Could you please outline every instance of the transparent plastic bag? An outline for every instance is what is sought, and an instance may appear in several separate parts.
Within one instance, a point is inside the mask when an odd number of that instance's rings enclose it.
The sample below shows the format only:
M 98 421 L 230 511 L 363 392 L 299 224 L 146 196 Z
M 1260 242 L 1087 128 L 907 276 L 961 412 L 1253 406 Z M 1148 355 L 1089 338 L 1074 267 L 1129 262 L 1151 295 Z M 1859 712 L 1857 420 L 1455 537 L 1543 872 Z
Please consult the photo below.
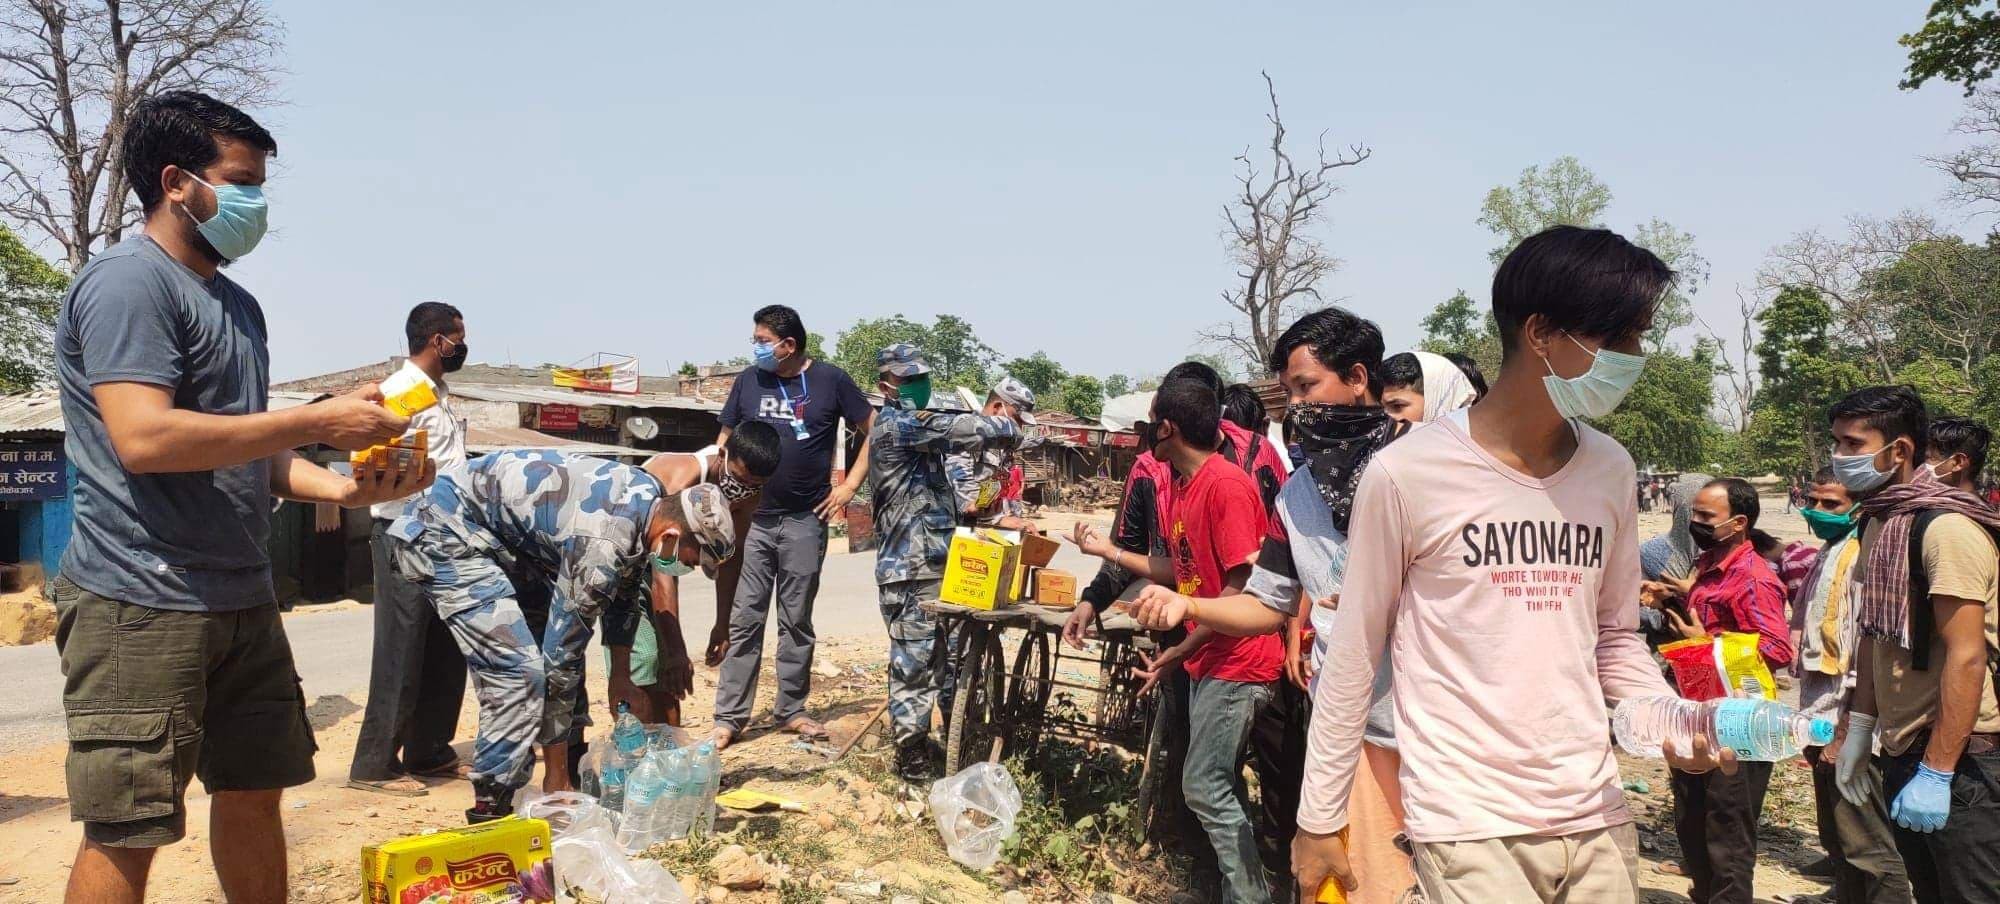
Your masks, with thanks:
M 600 901 L 624 904 L 686 904 L 687 900 L 676 878 L 656 860 L 629 859 L 619 847 L 614 831 L 600 822 L 583 829 L 574 829 L 554 840 L 553 849 L 558 887 L 582 891 Z
M 559 839 L 572 832 L 585 831 L 602 825 L 615 835 L 619 826 L 619 814 L 603 807 L 597 799 L 588 794 L 576 792 L 551 792 L 526 799 L 516 810 L 521 817 L 547 820 L 555 838 Z
M 930 812 L 937 824 L 948 854 L 958 863 L 974 869 L 987 869 L 999 859 L 1003 840 L 1013 834 L 1022 803 L 1019 789 L 1003 766 L 980 762 L 933 784 L 929 798 Z

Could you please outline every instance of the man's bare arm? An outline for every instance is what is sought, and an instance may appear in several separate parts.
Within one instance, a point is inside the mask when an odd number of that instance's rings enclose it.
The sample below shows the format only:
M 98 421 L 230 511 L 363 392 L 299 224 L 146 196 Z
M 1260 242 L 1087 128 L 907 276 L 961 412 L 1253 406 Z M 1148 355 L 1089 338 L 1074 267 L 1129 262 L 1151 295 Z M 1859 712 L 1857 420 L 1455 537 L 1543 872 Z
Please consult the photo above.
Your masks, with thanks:
M 1933 724 L 1923 761 L 1933 769 L 1948 774 L 1954 773 L 1976 721 L 1985 690 L 1987 671 L 1987 650 L 1984 621 L 1984 608 L 1982 602 L 1934 594 L 1931 598 L 1943 643 L 1943 660 L 1941 664 L 1939 709 Z
M 92 388 L 107 432 L 125 470 L 138 474 L 199 472 L 264 460 L 303 445 L 323 443 L 345 450 L 356 450 L 400 436 L 409 424 L 359 393 L 282 411 L 240 415 L 216 415 L 175 408 L 170 388 L 144 383 L 112 381 Z
M 344 476 L 306 460 L 289 449 L 271 457 L 271 492 L 278 498 L 307 503 L 325 503 L 357 508 L 408 497 L 422 491 L 432 483 L 436 475 L 435 461 L 425 460 L 418 466 L 406 470 L 393 464 L 382 470 L 366 467 L 357 468 L 355 477 Z

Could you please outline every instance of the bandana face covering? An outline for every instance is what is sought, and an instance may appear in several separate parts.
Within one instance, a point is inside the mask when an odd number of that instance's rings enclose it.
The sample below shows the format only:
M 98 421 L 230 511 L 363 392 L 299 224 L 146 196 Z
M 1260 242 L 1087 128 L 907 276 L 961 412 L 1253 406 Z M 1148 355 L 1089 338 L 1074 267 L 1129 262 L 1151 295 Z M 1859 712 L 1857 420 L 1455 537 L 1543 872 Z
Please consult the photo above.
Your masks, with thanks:
M 1363 468 L 1372 454 L 1400 434 L 1398 424 L 1380 408 L 1312 403 L 1294 404 L 1287 413 L 1287 423 L 1339 530 L 1347 533 L 1355 494 Z

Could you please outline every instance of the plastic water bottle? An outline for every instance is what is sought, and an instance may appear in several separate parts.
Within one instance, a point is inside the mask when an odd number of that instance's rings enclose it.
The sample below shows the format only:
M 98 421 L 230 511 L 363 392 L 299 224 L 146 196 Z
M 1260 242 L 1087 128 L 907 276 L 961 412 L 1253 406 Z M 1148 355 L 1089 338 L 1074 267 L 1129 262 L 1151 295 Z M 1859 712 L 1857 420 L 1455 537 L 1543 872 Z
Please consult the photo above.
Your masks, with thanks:
M 689 833 L 706 834 L 712 827 L 715 813 L 714 802 L 719 790 L 720 774 L 720 764 L 718 754 L 713 741 L 704 741 L 693 749 L 691 755 L 689 807 L 691 811 Z
M 657 755 L 649 755 L 632 770 L 627 779 L 622 821 L 619 834 L 620 844 L 629 852 L 641 851 L 669 837 L 664 815 L 671 792 L 663 758 Z
M 1758 697 L 1734 697 L 1705 701 L 1692 701 L 1668 695 L 1629 699 L 1619 704 L 1613 715 L 1613 730 L 1619 746 L 1634 756 L 1663 757 L 1664 744 L 1671 739 L 1679 750 L 1690 750 L 1693 737 L 1704 736 L 1711 750 L 1733 749 L 1739 761 L 1778 761 L 1798 755 L 1804 747 L 1829 745 L 1836 728 L 1831 720 L 1809 718 L 1788 705 Z
M 618 713 L 611 736 L 614 744 L 621 753 L 631 758 L 642 756 L 647 740 L 646 730 L 638 718 L 632 714 L 628 705 L 621 702 L 618 707 Z
M 632 763 L 614 747 L 604 751 L 599 762 L 598 780 L 601 786 L 600 803 L 604 808 L 616 812 L 622 811 L 625 794 L 625 788 Z

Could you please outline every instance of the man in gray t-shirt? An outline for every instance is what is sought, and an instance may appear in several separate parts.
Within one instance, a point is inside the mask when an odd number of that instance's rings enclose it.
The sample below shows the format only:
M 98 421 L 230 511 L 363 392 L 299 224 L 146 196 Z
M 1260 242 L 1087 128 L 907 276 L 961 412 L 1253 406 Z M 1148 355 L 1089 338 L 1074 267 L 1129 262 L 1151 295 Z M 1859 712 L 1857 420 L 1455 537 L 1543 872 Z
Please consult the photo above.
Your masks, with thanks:
M 78 273 L 60 310 L 54 339 L 69 458 L 76 468 L 73 535 L 54 590 L 70 749 L 66 766 L 72 819 L 86 823 L 66 894 L 71 901 L 140 902 L 154 850 L 185 835 L 185 787 L 197 774 L 212 793 L 210 834 L 221 885 L 232 901 L 285 899 L 285 841 L 279 814 L 282 789 L 312 780 L 315 744 L 273 592 L 266 544 L 272 496 L 356 507 L 412 494 L 430 480 L 431 468 L 340 476 L 294 455 L 293 448 L 320 443 L 353 450 L 399 436 L 408 423 L 359 394 L 283 412 L 266 412 L 269 363 L 264 316 L 254 298 L 219 269 L 253 250 L 264 231 L 263 181 L 275 140 L 242 112 L 198 93 L 172 91 L 137 103 L 122 142 L 124 172 L 145 214 L 143 232 L 97 255 Z

